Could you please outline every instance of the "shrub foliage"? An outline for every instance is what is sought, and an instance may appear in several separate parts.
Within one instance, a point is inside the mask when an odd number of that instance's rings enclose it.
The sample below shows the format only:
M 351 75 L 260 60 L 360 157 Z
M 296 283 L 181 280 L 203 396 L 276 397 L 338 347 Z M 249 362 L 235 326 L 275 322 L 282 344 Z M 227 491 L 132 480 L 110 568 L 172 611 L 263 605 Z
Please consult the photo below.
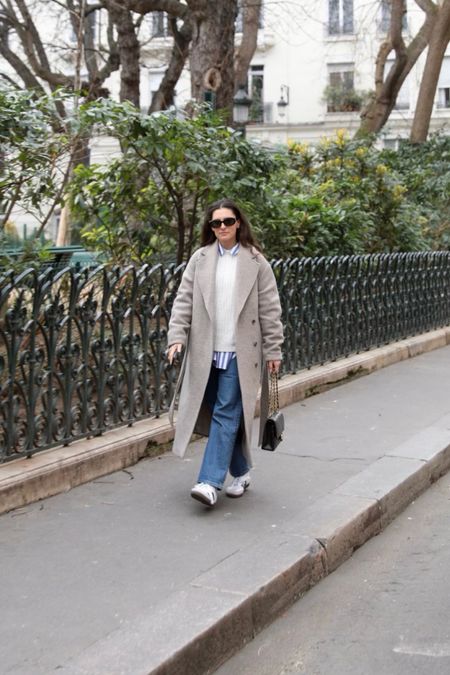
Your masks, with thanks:
M 129 104 L 103 100 L 87 103 L 72 112 L 70 119 L 63 120 L 57 115 L 58 93 L 48 97 L 24 96 L 4 89 L 0 91 L 0 210 L 11 219 L 11 199 L 24 209 L 39 211 L 41 224 L 45 219 L 43 202 L 52 202 L 52 209 L 70 203 L 73 233 L 79 234 L 87 247 L 103 253 L 103 258 L 115 263 L 184 261 L 198 244 L 203 211 L 209 202 L 224 196 L 237 200 L 249 215 L 256 234 L 268 257 L 315 256 L 450 248 L 450 137 L 436 136 L 418 147 L 404 142 L 397 151 L 379 150 L 375 139 L 353 141 L 342 131 L 314 147 L 295 142 L 275 150 L 248 140 L 225 124 L 220 115 L 202 108 L 191 117 L 180 117 L 172 113 L 145 115 Z M 65 185 L 64 161 L 68 151 L 80 137 L 95 133 L 115 137 L 122 151 L 105 164 L 75 167 Z M 7 224 L 3 217 L 3 236 Z

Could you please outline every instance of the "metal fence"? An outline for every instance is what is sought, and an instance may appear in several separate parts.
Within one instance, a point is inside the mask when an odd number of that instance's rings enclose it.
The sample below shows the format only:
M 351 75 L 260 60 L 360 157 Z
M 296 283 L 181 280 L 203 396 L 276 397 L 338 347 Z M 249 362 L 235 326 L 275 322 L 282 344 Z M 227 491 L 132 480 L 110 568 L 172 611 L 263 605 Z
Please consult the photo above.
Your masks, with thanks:
M 450 324 L 450 252 L 428 252 L 311 258 L 275 262 L 273 266 L 280 290 L 285 329 L 284 360 L 284 372 L 293 372 L 408 337 Z
M 183 267 L 129 267 L 121 269 L 50 269 L 0 274 L 0 461 L 28 455 L 81 438 L 98 435 L 109 429 L 160 414 L 168 409 L 177 373 L 168 364 L 165 355 L 168 320 Z M 421 253 L 279 260 L 272 262 L 282 301 L 285 336 L 283 369 L 288 373 L 450 324 L 450 252 Z

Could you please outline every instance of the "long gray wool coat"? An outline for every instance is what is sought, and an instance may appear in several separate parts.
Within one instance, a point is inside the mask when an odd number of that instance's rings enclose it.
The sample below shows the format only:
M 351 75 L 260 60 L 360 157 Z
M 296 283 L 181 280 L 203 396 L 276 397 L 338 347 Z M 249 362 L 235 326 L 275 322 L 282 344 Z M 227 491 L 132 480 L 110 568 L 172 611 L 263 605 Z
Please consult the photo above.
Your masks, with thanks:
M 199 249 L 192 256 L 186 268 L 173 306 L 168 333 L 168 345 L 181 342 L 186 348 L 169 416 L 172 425 L 175 400 L 181 386 L 173 450 L 176 455 L 183 457 L 193 432 L 208 436 L 211 417 L 211 412 L 204 398 L 211 367 L 213 352 L 213 323 L 215 308 L 215 274 L 218 257 L 217 243 Z M 266 360 L 281 360 L 281 347 L 283 340 L 280 302 L 274 274 L 268 262 L 258 250 L 241 246 L 237 255 L 235 314 L 236 336 L 236 354 L 243 407 L 243 420 L 244 430 L 242 448 L 248 463 L 252 465 L 250 452 L 252 427 L 258 390 L 262 384 L 261 397 L 260 440 L 268 410 L 268 382 Z

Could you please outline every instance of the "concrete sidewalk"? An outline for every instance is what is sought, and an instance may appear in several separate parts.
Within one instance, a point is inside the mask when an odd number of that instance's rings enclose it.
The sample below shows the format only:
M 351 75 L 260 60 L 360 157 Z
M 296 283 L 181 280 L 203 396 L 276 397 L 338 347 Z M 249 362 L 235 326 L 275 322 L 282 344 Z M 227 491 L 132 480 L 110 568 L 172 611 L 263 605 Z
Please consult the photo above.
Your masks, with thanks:
M 397 364 L 285 408 L 287 430 L 282 444 L 275 453 L 256 452 L 252 486 L 242 499 L 232 501 L 222 494 L 214 511 L 189 498 L 189 489 L 195 481 L 204 441 L 193 443 L 188 457 L 183 461 L 167 454 L 97 480 L 68 492 L 0 516 L 1 592 L 0 662 L 2 675 L 47 675 L 55 670 L 73 675 L 202 674 L 213 670 L 311 586 L 345 560 L 357 547 L 380 530 L 408 503 L 450 467 L 450 346 Z

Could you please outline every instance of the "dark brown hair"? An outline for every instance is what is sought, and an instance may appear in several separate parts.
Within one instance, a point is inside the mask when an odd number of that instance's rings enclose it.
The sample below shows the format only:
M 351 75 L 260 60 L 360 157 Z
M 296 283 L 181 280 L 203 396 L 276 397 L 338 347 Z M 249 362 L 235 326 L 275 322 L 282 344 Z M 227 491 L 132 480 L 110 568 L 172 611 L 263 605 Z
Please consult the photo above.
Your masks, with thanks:
M 262 250 L 252 232 L 250 224 L 246 216 L 240 207 L 232 200 L 225 198 L 213 203 L 207 207 L 205 214 L 201 232 L 201 245 L 204 246 L 212 244 L 216 241 L 216 237 L 209 223 L 215 210 L 223 208 L 231 209 L 235 216 L 240 222 L 240 226 L 236 232 L 236 239 L 245 247 L 255 247 L 258 251 Z

